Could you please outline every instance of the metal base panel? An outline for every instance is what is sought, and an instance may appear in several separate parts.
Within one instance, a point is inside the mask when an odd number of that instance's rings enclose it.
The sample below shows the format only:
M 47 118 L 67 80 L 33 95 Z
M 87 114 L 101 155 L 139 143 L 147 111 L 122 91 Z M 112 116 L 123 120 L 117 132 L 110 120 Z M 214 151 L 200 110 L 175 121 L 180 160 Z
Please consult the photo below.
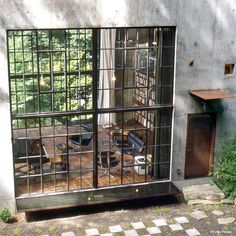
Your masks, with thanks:
M 121 201 L 133 199 L 153 197 L 155 196 L 172 195 L 180 193 L 180 190 L 171 182 L 163 182 L 159 183 L 148 183 L 140 185 L 124 186 L 118 186 L 110 188 L 95 189 L 83 191 L 59 193 L 55 194 L 49 194 L 30 196 L 24 197 L 20 197 L 16 199 L 17 209 L 19 211 L 34 211 L 46 209 L 56 209 L 70 207 L 104 203 Z

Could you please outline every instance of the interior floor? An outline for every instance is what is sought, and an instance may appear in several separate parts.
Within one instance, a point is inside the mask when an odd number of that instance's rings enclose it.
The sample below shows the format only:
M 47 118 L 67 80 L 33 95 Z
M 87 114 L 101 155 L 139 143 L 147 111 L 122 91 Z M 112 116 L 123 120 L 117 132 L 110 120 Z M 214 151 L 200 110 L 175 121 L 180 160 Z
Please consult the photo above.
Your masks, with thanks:
M 52 143 L 49 138 L 46 143 L 47 150 L 44 151 L 53 152 L 55 153 L 47 153 L 41 160 L 42 165 L 36 167 L 27 163 L 19 163 L 15 164 L 16 186 L 16 195 L 19 196 L 26 194 L 59 192 L 62 191 L 86 189 L 93 188 L 94 184 L 94 174 L 93 170 L 94 166 L 93 159 L 93 142 L 88 143 L 90 144 L 79 149 L 73 143 L 69 143 L 71 149 L 65 153 L 60 152 L 60 154 L 55 152 L 56 148 L 54 146 L 58 143 L 64 142 L 66 138 L 59 137 L 54 139 Z M 99 187 L 113 186 L 125 184 L 148 182 L 153 180 L 150 162 L 145 165 L 135 165 L 135 154 L 121 154 L 116 147 L 113 135 L 113 129 L 100 126 L 98 130 L 98 153 L 105 152 L 109 152 L 116 162 L 114 166 L 106 165 L 104 166 L 98 156 L 97 162 L 98 166 L 97 183 Z M 143 138 L 145 143 L 152 143 L 152 137 L 151 132 L 149 129 L 148 132 Z M 139 135 L 145 131 L 139 131 Z M 48 151 L 49 149 L 54 151 Z M 126 139 L 125 135 L 123 138 Z

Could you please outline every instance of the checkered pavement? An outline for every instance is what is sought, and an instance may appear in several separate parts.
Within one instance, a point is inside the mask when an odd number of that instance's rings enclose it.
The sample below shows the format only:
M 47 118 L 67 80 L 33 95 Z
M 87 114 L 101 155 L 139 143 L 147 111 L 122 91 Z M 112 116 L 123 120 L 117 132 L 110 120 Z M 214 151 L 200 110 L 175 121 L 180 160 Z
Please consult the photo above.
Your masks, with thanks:
M 145 225 L 145 223 L 143 222 L 134 222 L 130 223 L 130 228 L 132 229 L 127 230 L 123 229 L 121 225 L 117 225 L 109 226 L 107 232 L 105 233 L 100 234 L 99 230 L 96 228 L 92 228 L 85 230 L 86 235 L 89 236 L 112 236 L 116 235 L 133 236 L 149 236 L 156 235 L 164 233 L 168 231 L 169 233 L 173 232 L 173 234 L 178 231 L 179 233 L 179 231 L 183 232 L 183 235 L 190 236 L 195 236 L 200 235 L 200 232 L 196 229 L 188 226 L 189 221 L 186 217 L 182 216 L 183 217 L 177 217 L 170 223 L 169 223 L 164 219 L 156 219 L 152 220 L 152 226 Z M 187 223 L 188 227 L 184 227 Z

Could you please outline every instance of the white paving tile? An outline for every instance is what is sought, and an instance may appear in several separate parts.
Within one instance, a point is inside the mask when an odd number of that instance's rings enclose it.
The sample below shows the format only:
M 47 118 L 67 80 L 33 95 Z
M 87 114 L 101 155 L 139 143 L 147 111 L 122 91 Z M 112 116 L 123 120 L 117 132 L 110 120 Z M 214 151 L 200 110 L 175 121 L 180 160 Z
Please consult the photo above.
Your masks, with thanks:
M 148 227 L 147 229 L 148 233 L 152 234 L 156 234 L 161 233 L 161 230 L 157 227 Z
M 143 222 L 135 222 L 130 224 L 132 225 L 134 229 L 141 229 L 145 228 L 145 224 L 144 226 Z
M 98 229 L 94 228 L 90 228 L 92 229 L 86 229 L 85 231 L 88 236 L 92 236 L 99 235 L 99 233 Z
M 163 219 L 157 219 L 153 220 L 153 222 L 156 226 L 160 227 L 158 226 L 162 226 L 167 225 L 166 221 Z
M 175 218 L 174 218 L 176 222 L 180 223 L 178 224 L 189 223 L 189 220 L 185 217 L 177 217 Z
M 115 226 L 110 226 L 109 229 L 111 233 L 115 233 L 122 232 L 123 231 L 120 225 L 113 225 Z
M 194 228 L 190 229 L 185 230 L 185 232 L 190 236 L 197 236 L 201 234 Z
M 126 230 L 128 231 L 124 231 L 125 236 L 139 236 L 137 232 L 135 231 L 137 230 Z
M 221 211 L 217 210 L 213 210 L 212 213 L 217 216 L 222 216 L 224 213 Z
M 173 231 L 183 230 L 183 227 L 179 224 L 170 224 L 169 226 L 172 230 Z
M 69 232 L 65 232 L 60 235 L 62 236 L 75 236 L 75 233 L 71 231 Z
M 205 213 L 205 212 L 198 210 L 195 211 L 190 214 L 193 218 L 194 218 L 198 220 L 200 220 L 208 217 L 207 216 Z
M 235 219 L 234 217 L 226 217 L 224 218 L 218 218 L 218 223 L 221 224 L 226 224 L 224 225 L 232 223 L 236 220 Z
M 112 233 L 106 233 L 104 234 L 100 234 L 100 236 L 113 236 Z

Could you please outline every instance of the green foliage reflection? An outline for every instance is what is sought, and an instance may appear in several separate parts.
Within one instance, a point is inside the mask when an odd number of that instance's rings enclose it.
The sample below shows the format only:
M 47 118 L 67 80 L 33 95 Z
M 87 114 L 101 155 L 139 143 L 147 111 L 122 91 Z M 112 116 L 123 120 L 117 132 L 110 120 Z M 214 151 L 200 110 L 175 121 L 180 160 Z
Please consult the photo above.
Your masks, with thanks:
M 8 46 L 9 63 L 12 110 L 12 114 L 38 113 L 45 112 L 58 112 L 76 110 L 83 110 L 92 109 L 92 30 L 85 29 L 79 30 L 43 30 L 21 31 L 8 31 Z

